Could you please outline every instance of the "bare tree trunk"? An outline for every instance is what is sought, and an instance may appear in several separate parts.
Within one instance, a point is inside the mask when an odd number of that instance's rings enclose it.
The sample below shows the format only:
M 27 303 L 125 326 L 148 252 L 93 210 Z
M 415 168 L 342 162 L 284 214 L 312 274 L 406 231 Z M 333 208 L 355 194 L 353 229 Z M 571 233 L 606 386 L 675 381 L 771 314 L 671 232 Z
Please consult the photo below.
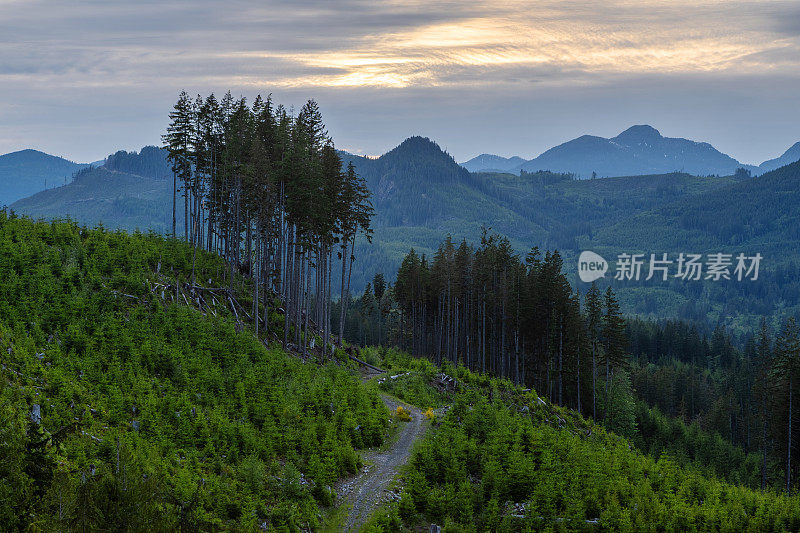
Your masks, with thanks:
M 189 199 L 188 197 L 189 193 L 189 189 L 187 183 L 188 182 L 184 182 L 183 190 L 185 202 L 185 216 L 184 225 L 185 233 L 184 240 L 188 242 L 189 232 Z
M 767 453 L 767 420 L 766 407 L 767 401 L 766 388 L 762 393 L 762 452 L 761 481 L 761 489 L 763 492 L 766 488 Z
M 306 355 L 309 342 L 310 331 L 309 324 L 311 289 L 311 278 L 310 274 L 311 266 L 310 255 L 308 252 L 304 260 L 305 268 L 305 312 L 304 321 L 303 352 Z
M 173 241 L 176 237 L 176 209 L 177 187 L 177 175 L 173 170 L 173 194 L 172 217 L 172 235 Z
M 341 348 L 343 344 L 344 330 L 347 301 L 350 295 L 345 293 L 345 282 L 347 259 L 347 240 L 343 240 L 342 247 L 342 270 L 341 274 L 340 301 L 339 328 L 339 335 L 338 344 Z
M 581 350 L 582 344 L 579 337 L 577 348 L 577 409 L 579 413 L 582 413 L 581 396 Z
M 326 352 L 330 341 L 331 333 L 331 295 L 332 289 L 331 285 L 332 277 L 332 262 L 333 264 L 332 248 L 328 248 L 326 261 L 327 267 L 327 279 L 326 283 L 325 306 L 324 321 L 325 319 L 325 330 L 324 348 Z M 331 355 L 333 355 L 333 347 L 332 351 Z
M 252 262 L 253 263 L 251 271 L 254 281 L 254 286 L 255 294 L 254 292 L 252 315 L 254 320 L 255 334 L 257 338 L 260 323 L 258 308 L 259 300 L 260 276 L 260 244 L 258 235 L 257 233 L 255 240 L 255 257 Z
M 593 413 L 593 420 L 597 421 L 596 408 L 596 348 L 595 341 L 593 338 L 592 343 L 592 389 L 593 397 L 592 401 Z
M 284 243 L 283 247 L 285 252 L 285 265 L 282 272 L 283 278 L 282 288 L 284 295 L 284 334 L 283 347 L 285 351 L 288 347 L 290 319 L 290 301 L 288 287 L 289 277 L 289 261 L 290 259 L 288 237 L 288 229 L 282 231 Z M 283 212 L 281 216 L 283 219 Z
M 199 209 L 199 196 L 194 194 L 194 209 L 195 213 L 193 216 L 194 225 L 192 230 L 193 234 L 192 240 L 193 246 L 192 268 L 191 281 L 192 285 L 195 285 L 196 277 L 196 262 L 198 243 L 200 222 L 198 217 Z
M 356 234 L 354 234 L 351 241 L 351 251 L 349 255 L 349 267 L 347 277 L 347 287 L 345 293 L 347 296 L 342 313 L 341 319 L 344 321 L 345 317 L 346 319 L 347 301 L 349 300 L 350 288 L 350 284 L 352 272 L 352 267 Z
M 486 303 L 484 298 L 482 308 L 483 308 L 482 313 L 481 349 L 482 353 L 482 372 L 486 374 Z
M 563 317 L 561 315 L 559 325 L 559 359 L 558 366 L 559 364 L 558 373 L 558 403 L 563 406 Z
M 789 405 L 788 428 L 787 462 L 786 471 L 786 488 L 787 496 L 791 496 L 791 462 L 792 440 L 792 401 L 793 397 L 792 384 L 792 376 L 790 372 L 789 379 Z

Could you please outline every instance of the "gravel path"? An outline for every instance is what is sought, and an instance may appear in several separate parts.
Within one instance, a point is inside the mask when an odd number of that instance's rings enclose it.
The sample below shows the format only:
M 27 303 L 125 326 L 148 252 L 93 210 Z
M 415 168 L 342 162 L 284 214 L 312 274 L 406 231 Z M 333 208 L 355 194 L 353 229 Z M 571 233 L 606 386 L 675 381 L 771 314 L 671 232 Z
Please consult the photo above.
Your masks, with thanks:
M 393 413 L 399 404 L 411 412 L 412 418 L 411 422 L 403 422 L 397 437 L 388 449 L 381 451 L 369 451 L 364 454 L 364 461 L 370 463 L 364 466 L 357 476 L 340 483 L 337 491 L 342 501 L 351 506 L 346 520 L 343 526 L 343 531 L 357 531 L 387 498 L 386 490 L 397 475 L 399 468 L 409 460 L 413 443 L 422 436 L 430 425 L 422 411 L 414 407 L 386 396 L 382 395 L 383 401 Z

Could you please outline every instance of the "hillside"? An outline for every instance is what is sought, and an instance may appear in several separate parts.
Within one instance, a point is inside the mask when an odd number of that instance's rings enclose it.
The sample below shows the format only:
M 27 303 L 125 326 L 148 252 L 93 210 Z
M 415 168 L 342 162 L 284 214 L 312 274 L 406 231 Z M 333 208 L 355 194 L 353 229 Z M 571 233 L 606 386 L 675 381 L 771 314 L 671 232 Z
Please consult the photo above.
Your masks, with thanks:
M 46 188 L 50 188 L 64 184 L 73 174 L 88 165 L 79 164 L 35 150 L 28 149 L 0 156 L 0 206 L 9 205 L 22 198 L 29 196 Z
M 768 160 L 759 165 L 759 173 L 762 174 L 779 168 L 779 167 L 791 164 L 800 160 L 800 142 L 796 143 L 788 149 L 780 156 L 776 158 Z
M 743 247 L 766 246 L 766 252 L 774 254 L 783 249 L 791 247 L 800 239 L 800 230 L 794 222 L 800 214 L 800 162 L 796 162 L 753 179 L 731 184 L 713 191 L 705 191 L 677 202 L 670 202 L 598 233 L 598 243 L 623 247 L 634 247 L 642 243 L 641 235 L 637 236 L 636 228 L 646 230 L 651 239 L 655 238 L 658 243 L 671 249 L 676 249 L 682 246 L 704 251 L 719 248 L 731 249 Z
M 435 411 L 433 428 L 412 454 L 406 473 L 394 486 L 393 495 L 367 527 L 366 531 L 418 531 L 433 523 L 445 530 L 510 531 L 689 531 L 790 531 L 800 525 L 798 500 L 750 490 L 700 473 L 700 462 L 682 466 L 686 457 L 667 451 L 652 457 L 633 443 L 650 437 L 622 438 L 581 417 L 576 412 L 552 404 L 534 390 L 526 390 L 506 380 L 494 379 L 447 364 L 440 369 L 428 361 L 411 358 L 392 349 L 368 350 L 367 359 L 392 370 L 394 379 L 378 379 L 381 390 L 419 406 L 445 406 Z M 659 420 L 646 430 L 677 442 L 675 426 L 696 433 L 679 422 Z M 734 464 L 732 448 L 718 445 L 716 451 Z
M 399 416 L 392 421 L 377 394 L 400 395 L 423 408 L 439 404 L 432 429 L 412 452 L 407 472 L 394 488 L 400 499 L 374 515 L 364 530 L 397 530 L 435 523 L 513 531 L 551 521 L 570 531 L 602 526 L 621 529 L 655 523 L 769 531 L 793 530 L 800 524 L 799 501 L 733 486 L 636 451 L 628 441 L 505 381 L 392 353 L 366 351 L 364 357 L 407 377 L 362 383 L 355 368 L 336 358 L 325 362 L 291 355 L 271 346 L 269 338 L 280 336 L 280 316 L 271 316 L 271 330 L 259 339 L 246 327 L 240 331 L 225 304 L 203 303 L 187 285 L 192 247 L 157 237 L 85 229 L 69 223 L 37 223 L 0 215 L 1 275 L 7 282 L 0 286 L 0 386 L 0 458 L 0 516 L 9 529 L 82 530 L 220 531 L 321 529 L 335 526 L 340 515 L 332 487 L 361 469 L 363 448 L 383 444 L 387 429 L 403 427 Z M 217 255 L 198 253 L 198 277 L 217 287 L 224 265 Z M 239 279 L 233 295 L 245 303 L 250 296 L 247 280 Z
M 788 316 L 799 311 L 800 291 L 797 270 L 799 263 L 800 233 L 795 222 L 800 213 L 800 161 L 780 168 L 753 179 L 731 184 L 713 191 L 708 191 L 637 214 L 597 232 L 592 241 L 584 241 L 584 246 L 611 257 L 622 252 L 718 253 L 760 253 L 764 258 L 758 283 L 745 284 L 736 282 L 689 284 L 678 282 L 630 285 L 619 292 L 627 300 L 627 310 L 651 316 L 655 313 L 680 314 L 685 317 L 719 320 L 742 329 L 756 326 L 760 315 L 778 314 Z
M 521 176 L 505 173 L 468 173 L 429 139 L 410 138 L 393 150 L 374 160 L 341 152 L 345 164 L 352 161 L 358 173 L 367 179 L 376 211 L 374 247 L 362 246 L 359 260 L 366 272 L 366 278 L 354 277 L 354 287 L 362 287 L 375 271 L 392 275 L 404 254 L 412 247 L 430 256 L 445 233 L 450 233 L 456 241 L 463 239 L 478 241 L 483 225 L 507 236 L 518 249 L 525 250 L 532 246 L 576 250 L 578 236 L 592 234 L 601 228 L 640 212 L 695 194 L 732 183 L 744 178 L 700 178 L 684 174 L 637 176 L 599 180 L 574 180 L 562 174 L 544 173 L 526 173 Z
M 155 147 L 145 147 L 138 153 L 121 151 L 107 157 L 103 166 L 86 168 L 77 173 L 74 180 L 65 185 L 43 191 L 13 203 L 10 207 L 16 212 L 36 218 L 71 218 L 79 223 L 93 225 L 101 223 L 107 228 L 145 231 L 152 230 L 163 234 L 172 230 L 172 174 L 163 151 Z M 183 209 L 176 214 L 180 225 L 183 220 Z
M 175 281 L 189 278 L 192 247 L 155 237 L 84 229 L 67 223 L 36 223 L 0 215 L 0 249 L 5 260 L 0 267 L 0 347 L 3 353 L 0 374 L 0 515 L 7 530 L 37 529 L 80 531 L 113 530 L 125 531 L 292 530 L 321 527 L 320 508 L 333 502 L 330 487 L 336 479 L 353 474 L 362 464 L 357 448 L 382 444 L 389 417 L 374 388 L 366 387 L 338 360 L 315 365 L 268 346 L 248 331 L 239 331 L 228 308 L 207 294 L 208 302 L 197 307 L 201 299 L 189 289 L 175 289 Z M 197 274 L 217 286 L 225 266 L 219 257 L 200 252 Z M 245 299 L 249 292 L 239 289 L 234 297 Z
M 473 173 L 441 190 L 426 171 L 416 173 L 404 168 L 382 168 L 372 175 L 376 160 L 353 159 L 359 172 L 380 177 L 383 183 L 403 183 L 403 187 L 389 190 L 379 199 L 381 212 L 375 221 L 375 247 L 362 246 L 361 265 L 366 271 L 366 278 L 353 277 L 355 287 L 363 286 L 377 270 L 391 276 L 404 253 L 412 247 L 431 258 L 444 232 L 450 232 L 457 244 L 462 238 L 475 245 L 481 236 L 481 223 L 508 237 L 515 248 L 523 252 L 534 246 L 561 251 L 571 281 L 578 282 L 575 270 L 578 252 L 589 248 L 611 260 L 621 253 L 670 253 L 760 252 L 765 258 L 759 283 L 688 283 L 677 280 L 667 282 L 614 283 L 625 311 L 649 317 L 678 317 L 710 323 L 722 322 L 740 333 L 757 324 L 760 315 L 787 315 L 796 310 L 800 291 L 795 273 L 799 260 L 795 223 L 791 222 L 796 215 L 797 165 L 790 165 L 753 179 L 745 173 L 722 177 L 697 177 L 682 173 L 575 180 L 566 175 L 541 172 L 516 175 L 505 173 Z M 411 221 L 402 216 L 427 205 L 426 216 Z M 422 198 L 434 200 L 424 205 Z

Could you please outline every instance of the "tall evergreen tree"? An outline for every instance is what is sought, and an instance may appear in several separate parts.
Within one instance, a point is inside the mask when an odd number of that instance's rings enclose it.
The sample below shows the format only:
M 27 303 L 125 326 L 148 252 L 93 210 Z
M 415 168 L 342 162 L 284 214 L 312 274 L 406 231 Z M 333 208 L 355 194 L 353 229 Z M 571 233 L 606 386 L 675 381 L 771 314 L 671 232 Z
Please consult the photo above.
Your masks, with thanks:
M 176 198 L 179 179 L 184 191 L 192 176 L 192 161 L 191 146 L 195 134 L 194 130 L 195 124 L 193 102 L 185 91 L 182 91 L 169 117 L 171 122 L 167 129 L 167 134 L 162 137 L 168 154 L 168 158 L 172 164 L 173 178 L 173 202 L 172 225 L 172 237 L 176 238 Z
M 787 495 L 791 493 L 792 454 L 793 442 L 793 408 L 794 390 L 798 382 L 798 372 L 800 368 L 800 333 L 795 318 L 791 317 L 786 322 L 775 343 L 776 371 L 779 377 L 784 381 L 788 398 L 787 432 L 786 443 L 786 489 Z

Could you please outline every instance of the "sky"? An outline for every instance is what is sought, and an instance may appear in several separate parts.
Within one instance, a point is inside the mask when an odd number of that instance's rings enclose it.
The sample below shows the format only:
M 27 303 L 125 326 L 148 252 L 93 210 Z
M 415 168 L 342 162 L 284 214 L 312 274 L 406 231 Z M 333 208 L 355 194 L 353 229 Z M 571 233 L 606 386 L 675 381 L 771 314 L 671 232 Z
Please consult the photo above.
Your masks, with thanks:
M 413 134 L 431 137 L 460 162 L 484 152 L 533 158 L 550 147 L 583 134 L 611 137 L 633 124 L 650 124 L 667 136 L 706 141 L 744 163 L 758 163 L 777 156 L 800 139 L 800 2 L 776 0 L 494 1 L 376 1 L 348 0 L 240 1 L 0 0 L 0 154 L 30 147 L 81 162 L 95 161 L 120 149 L 131 150 L 159 142 L 179 91 L 202 94 L 231 92 L 245 97 L 271 93 L 277 102 L 298 107 L 311 97 L 318 101 L 336 147 L 360 154 L 379 156 Z

